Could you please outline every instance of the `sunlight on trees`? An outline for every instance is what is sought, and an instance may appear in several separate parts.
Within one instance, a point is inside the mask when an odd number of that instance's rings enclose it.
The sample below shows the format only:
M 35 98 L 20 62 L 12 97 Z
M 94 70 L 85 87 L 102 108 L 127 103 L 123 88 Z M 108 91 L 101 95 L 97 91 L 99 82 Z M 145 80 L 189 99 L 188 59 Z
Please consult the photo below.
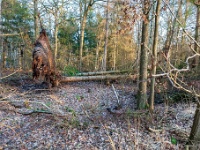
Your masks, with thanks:
M 199 57 L 200 55 L 200 4 L 198 0 L 155 0 L 139 0 L 135 1 L 115 0 L 54 0 L 50 1 L 44 0 L 0 0 L 1 9 L 0 14 L 0 70 L 18 70 L 29 71 L 31 67 L 33 45 L 39 34 L 40 30 L 40 21 L 46 30 L 52 47 L 57 68 L 65 75 L 75 75 L 84 72 L 88 72 L 121 73 L 135 77 L 137 81 L 137 89 L 133 91 L 136 96 L 138 109 L 148 109 L 153 115 L 155 107 L 156 95 L 163 97 L 162 102 L 168 105 L 169 100 L 177 91 L 192 95 L 195 99 L 197 107 L 192 129 L 189 139 L 189 144 L 198 143 L 200 138 L 200 117 L 199 113 L 200 87 L 200 61 Z M 98 77 L 88 77 L 90 79 L 98 80 L 107 78 L 103 76 Z M 117 75 L 107 75 L 111 78 L 117 79 Z M 86 81 L 87 77 L 83 77 Z M 67 74 L 68 70 L 71 73 Z

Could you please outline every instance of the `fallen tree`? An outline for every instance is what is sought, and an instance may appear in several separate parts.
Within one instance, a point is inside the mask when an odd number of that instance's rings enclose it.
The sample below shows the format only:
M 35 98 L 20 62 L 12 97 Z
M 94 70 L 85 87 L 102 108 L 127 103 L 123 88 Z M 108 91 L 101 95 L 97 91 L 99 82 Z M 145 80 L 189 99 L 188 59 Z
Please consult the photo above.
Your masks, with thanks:
M 110 74 L 123 73 L 131 72 L 128 70 L 122 70 L 124 71 L 116 70 L 115 71 L 113 70 L 111 71 L 106 71 L 92 72 L 87 72 L 77 73 L 76 76 L 86 76 L 99 75 Z
M 43 77 L 45 77 L 45 80 L 48 84 L 49 89 L 52 86 L 57 86 L 59 81 L 60 75 L 56 70 L 55 66 L 55 62 L 50 45 L 49 40 L 46 33 L 45 29 L 42 29 L 42 30 L 39 37 L 36 41 L 34 45 L 34 48 L 32 54 L 33 59 L 32 64 L 33 78 L 34 80 L 37 79 L 42 76 Z
M 89 81 L 94 80 L 92 81 L 105 80 L 113 80 L 124 79 L 128 79 L 135 80 L 137 76 L 135 75 L 106 75 L 104 76 L 80 76 L 66 77 L 62 77 L 61 82 L 67 82 L 82 81 Z

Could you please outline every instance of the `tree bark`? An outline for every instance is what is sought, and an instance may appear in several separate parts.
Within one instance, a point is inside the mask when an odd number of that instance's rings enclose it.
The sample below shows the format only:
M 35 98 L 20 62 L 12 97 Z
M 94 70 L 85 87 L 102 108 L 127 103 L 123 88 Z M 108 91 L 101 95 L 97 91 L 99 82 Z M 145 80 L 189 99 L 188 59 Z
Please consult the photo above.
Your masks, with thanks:
M 3 68 L 3 39 L 4 38 L 0 37 L 0 70 L 4 69 Z M 0 0 L 0 35 L 2 35 L 2 0 Z M 0 75 L 1 77 L 1 72 Z
M 113 70 L 115 71 L 107 71 L 93 72 L 88 72 L 78 73 L 75 75 L 80 76 L 84 76 L 97 75 L 109 74 L 113 74 L 117 73 L 115 74 L 120 73 L 125 73 L 130 71 L 126 70 L 122 71 L 118 70 Z
M 80 58 L 79 62 L 80 60 L 79 65 L 79 70 L 82 71 L 82 68 L 83 54 L 84 38 L 85 29 L 86 25 L 87 16 L 90 9 L 94 2 L 92 1 L 94 0 L 90 0 L 87 4 L 85 1 L 84 5 L 83 16 L 81 20 L 81 24 L 80 35 L 80 48 L 79 52 L 80 50 L 79 58 L 80 56 L 79 60 Z M 81 4 L 80 7 L 82 6 Z M 81 7 L 80 9 L 82 9 Z M 80 13 L 82 13 L 81 11 Z
M 147 52 L 148 38 L 149 19 L 149 0 L 144 0 L 143 8 L 143 12 L 144 18 L 142 25 L 142 34 L 141 45 L 140 62 L 139 79 L 139 87 L 137 99 L 137 105 L 138 109 L 144 109 L 147 103 L 147 67 L 148 59 Z
M 57 64 L 57 60 L 58 50 L 58 35 L 57 37 L 59 27 L 58 20 L 58 13 L 56 9 L 54 16 L 55 18 L 55 26 L 54 35 L 55 41 L 54 54 L 55 66 Z
M 157 0 L 157 5 L 156 10 L 155 21 L 154 36 L 153 47 L 152 56 L 153 54 L 152 59 L 152 66 L 151 75 L 154 75 L 156 74 L 156 69 L 157 59 L 157 55 L 158 39 L 158 32 L 159 26 L 160 10 L 161 0 Z M 149 105 L 150 110 L 153 111 L 154 109 L 154 99 L 155 93 L 154 89 L 155 85 L 155 77 L 153 76 L 151 78 L 150 92 Z
M 103 64 L 102 69 L 103 67 L 103 71 L 106 71 L 107 67 L 107 53 L 108 39 L 108 27 L 109 29 L 108 17 L 109 9 L 108 11 L 109 7 L 108 9 L 109 5 L 109 0 L 107 0 L 106 16 L 106 20 L 105 31 L 105 38 L 104 51 Z
M 124 79 L 128 79 L 135 80 L 135 76 L 133 75 L 109 75 L 105 76 L 83 76 L 67 77 L 63 77 L 61 80 L 61 82 L 67 82 L 82 81 L 89 81 L 94 80 L 92 81 L 105 80 L 113 80 Z
M 99 41 L 97 44 L 95 55 L 95 62 L 94 69 L 96 72 L 99 68 L 99 62 L 98 64 L 99 58 L 98 60 L 99 56 L 99 49 L 100 45 L 99 47 L 100 43 Z
M 194 146 L 200 146 L 200 105 L 198 102 L 194 118 L 193 124 L 190 135 L 189 139 L 189 143 L 188 143 L 191 147 L 191 149 L 195 149 L 198 148 Z M 200 98 L 198 98 L 198 101 L 200 101 Z
M 199 39 L 200 33 L 200 7 L 198 4 L 197 6 L 197 10 L 196 19 L 196 23 L 195 36 L 195 40 L 198 42 L 200 42 L 200 37 Z M 196 58 L 195 56 L 194 64 L 193 64 L 195 68 L 198 68 L 199 60 L 199 56 L 197 56 Z M 199 50 L 199 46 L 198 48 L 197 44 L 194 45 L 194 49 L 198 54 L 200 51 Z
M 38 0 L 34 0 L 34 20 L 35 34 L 35 41 L 39 36 L 39 22 L 38 13 L 39 15 L 38 8 Z
M 178 3 L 178 9 L 175 17 L 172 23 L 172 25 L 171 27 L 169 23 L 168 27 L 168 31 L 167 36 L 163 50 L 167 59 L 166 61 L 170 61 L 170 53 L 171 55 L 170 49 L 172 42 L 175 30 L 177 20 L 175 19 L 177 19 L 179 14 L 180 14 L 182 4 L 182 0 Z M 171 21 L 172 20 L 168 21 L 171 22 Z M 167 68 L 168 70 L 168 67 Z

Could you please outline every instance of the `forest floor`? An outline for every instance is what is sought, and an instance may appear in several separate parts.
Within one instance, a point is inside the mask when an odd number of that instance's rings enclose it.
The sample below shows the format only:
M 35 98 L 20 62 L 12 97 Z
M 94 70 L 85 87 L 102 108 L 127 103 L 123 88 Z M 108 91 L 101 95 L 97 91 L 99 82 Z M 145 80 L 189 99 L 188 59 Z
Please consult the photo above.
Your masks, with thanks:
M 136 100 L 135 95 L 137 91 L 136 83 L 128 81 L 120 81 L 106 86 L 103 81 L 95 82 L 91 81 L 85 82 L 77 82 L 63 83 L 58 87 L 49 90 L 42 88 L 39 84 L 35 84 L 31 78 L 30 73 L 24 73 L 20 72 L 13 75 L 0 81 L 0 149 L 9 150 L 15 149 L 24 150 L 34 149 L 43 150 L 72 150 L 76 149 L 89 150 L 134 150 L 160 150 L 173 149 L 180 150 L 184 149 L 187 140 L 191 129 L 194 113 L 197 106 L 191 101 L 181 101 L 177 103 L 164 103 L 156 104 L 154 113 L 150 115 L 147 110 L 139 111 L 135 110 L 136 106 Z

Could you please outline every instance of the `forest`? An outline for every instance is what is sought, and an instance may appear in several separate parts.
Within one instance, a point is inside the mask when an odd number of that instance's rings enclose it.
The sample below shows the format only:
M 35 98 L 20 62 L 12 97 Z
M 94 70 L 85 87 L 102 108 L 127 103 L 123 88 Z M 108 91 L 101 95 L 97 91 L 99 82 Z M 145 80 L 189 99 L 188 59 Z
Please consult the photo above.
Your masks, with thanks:
M 72 150 L 76 149 L 89 150 L 195 150 L 200 149 L 200 25 L 200 0 L 194 0 L 60 0 L 0 0 L 0 150 L 24 150 L 41 149 Z

